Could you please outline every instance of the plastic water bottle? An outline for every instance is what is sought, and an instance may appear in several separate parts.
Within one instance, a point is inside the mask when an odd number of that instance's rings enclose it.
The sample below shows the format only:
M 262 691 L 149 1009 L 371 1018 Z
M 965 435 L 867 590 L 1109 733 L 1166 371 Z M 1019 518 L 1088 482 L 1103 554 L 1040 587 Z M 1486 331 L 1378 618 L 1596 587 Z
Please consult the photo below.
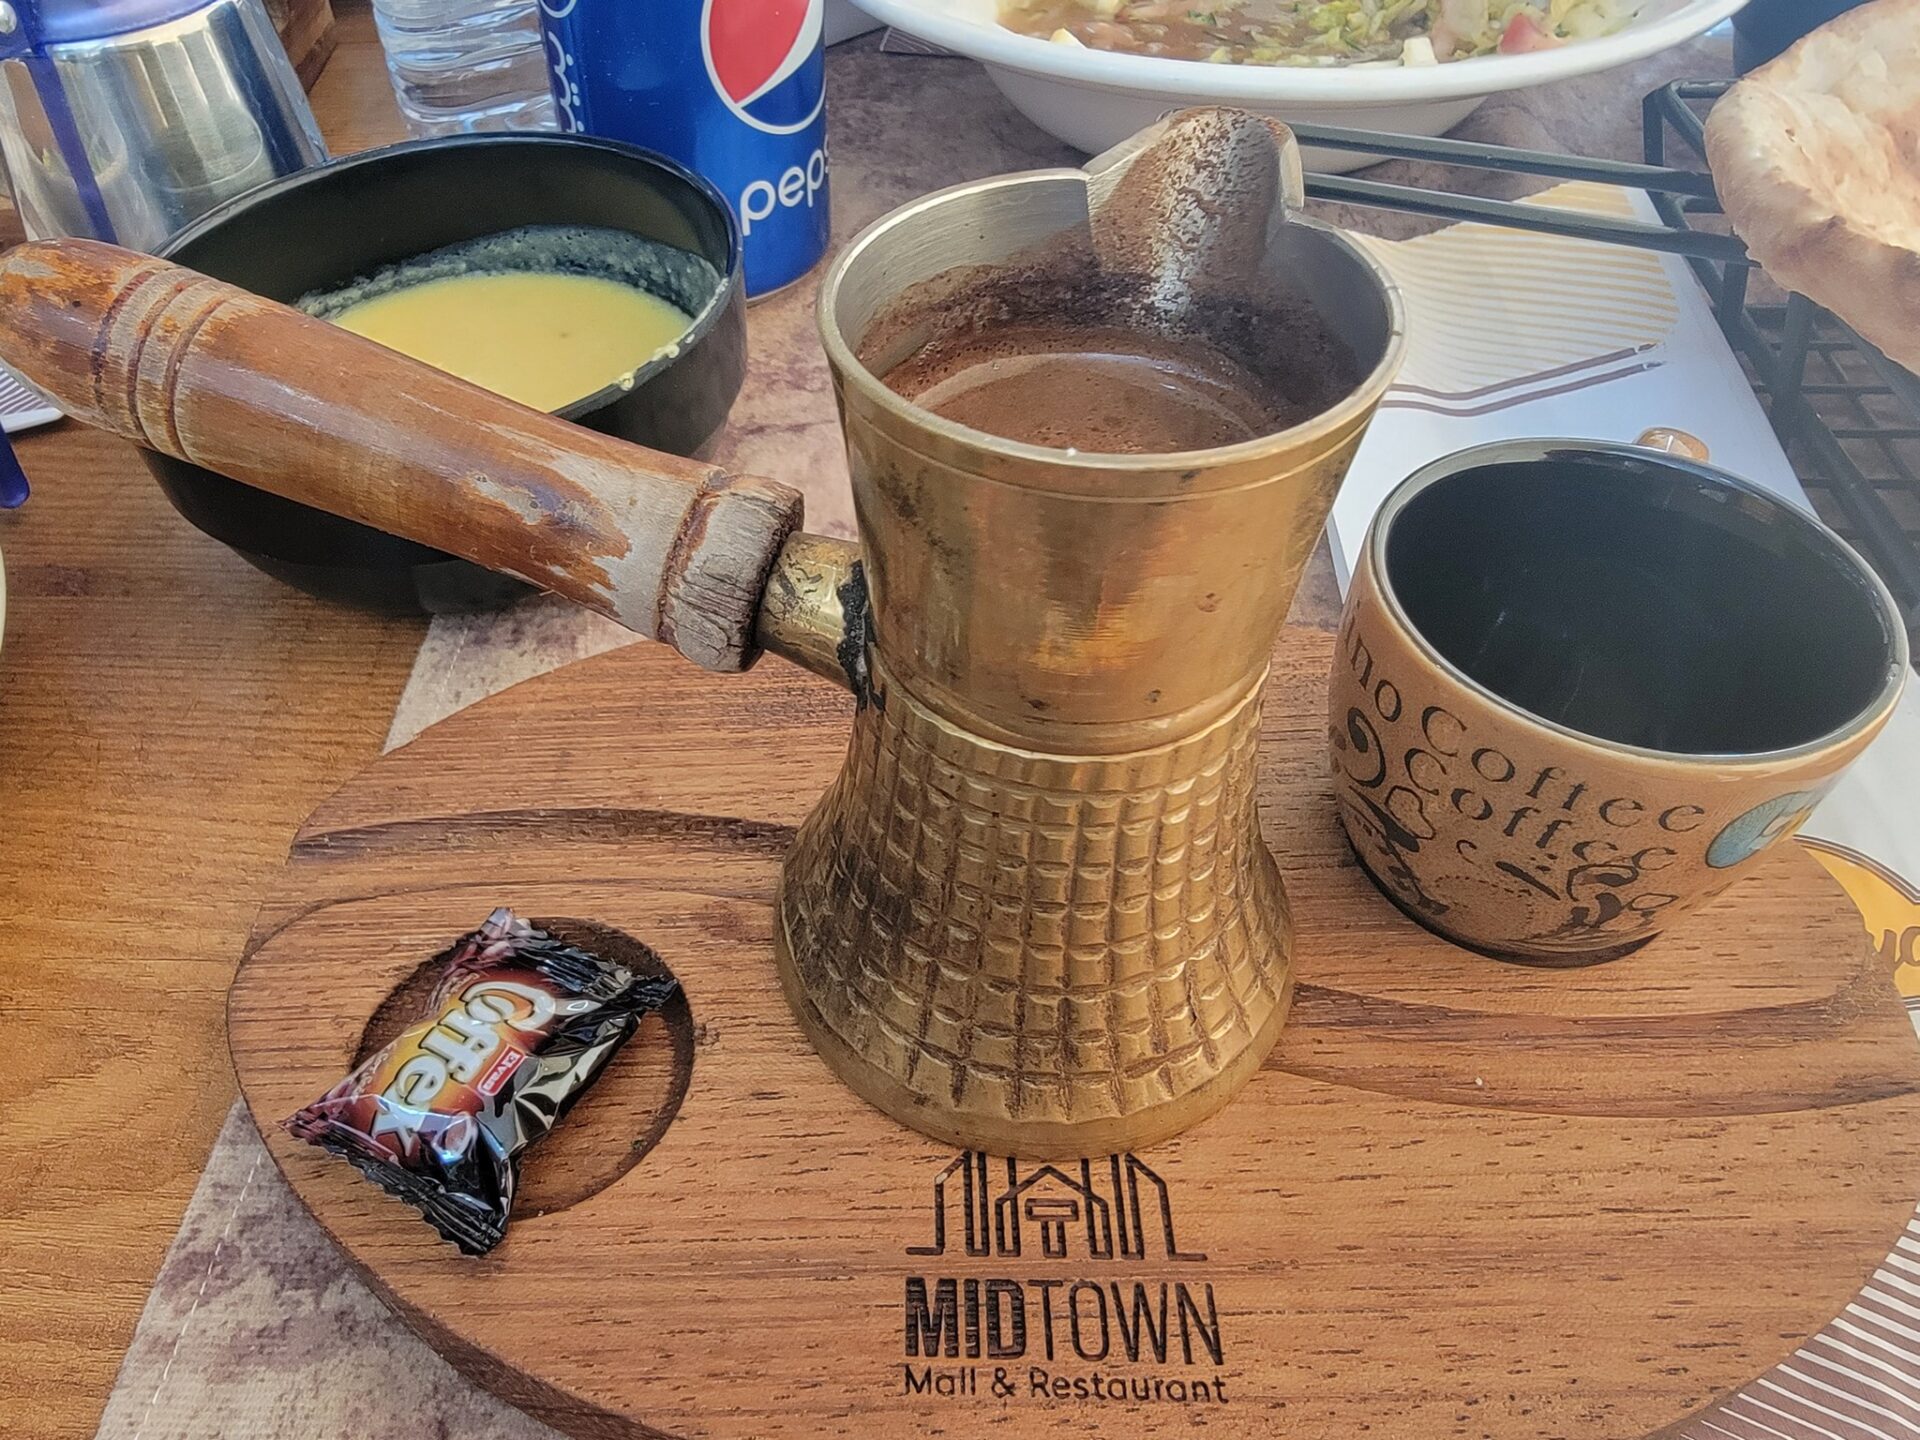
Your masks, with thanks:
M 536 0 L 374 0 L 375 17 L 398 106 L 415 136 L 427 136 L 474 131 L 555 129 L 556 123 Z

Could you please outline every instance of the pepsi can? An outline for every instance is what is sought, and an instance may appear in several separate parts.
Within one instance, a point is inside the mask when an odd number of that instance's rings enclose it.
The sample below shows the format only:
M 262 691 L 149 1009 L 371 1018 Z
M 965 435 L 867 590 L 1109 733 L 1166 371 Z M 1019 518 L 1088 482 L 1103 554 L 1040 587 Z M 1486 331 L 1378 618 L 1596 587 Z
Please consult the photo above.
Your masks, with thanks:
M 553 88 L 562 129 L 625 141 L 664 153 L 714 183 L 734 209 L 742 234 L 747 294 L 763 295 L 802 277 L 825 253 L 829 241 L 828 162 L 825 145 L 823 0 L 539 0 Z

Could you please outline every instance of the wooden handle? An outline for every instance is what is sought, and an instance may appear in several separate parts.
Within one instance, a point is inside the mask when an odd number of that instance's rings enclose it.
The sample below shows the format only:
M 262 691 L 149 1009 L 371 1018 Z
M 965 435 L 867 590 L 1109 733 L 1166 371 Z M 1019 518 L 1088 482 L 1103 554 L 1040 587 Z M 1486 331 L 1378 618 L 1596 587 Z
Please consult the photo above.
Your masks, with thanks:
M 802 520 L 802 496 L 787 486 L 632 446 L 521 406 L 321 321 L 165 261 L 87 240 L 25 244 L 0 257 L 0 355 L 78 419 L 276 494 L 445 550 L 577 600 L 715 670 L 739 670 L 751 661 L 761 591 L 784 541 Z

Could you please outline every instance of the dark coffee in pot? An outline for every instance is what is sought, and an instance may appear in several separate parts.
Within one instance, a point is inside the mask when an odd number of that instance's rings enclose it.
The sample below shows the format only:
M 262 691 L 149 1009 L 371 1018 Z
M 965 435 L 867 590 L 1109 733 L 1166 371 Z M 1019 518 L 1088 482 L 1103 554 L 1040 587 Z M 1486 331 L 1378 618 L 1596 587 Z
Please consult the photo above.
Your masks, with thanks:
M 1078 330 L 1013 325 L 956 343 L 931 344 L 886 375 L 888 386 L 929 411 L 977 430 L 1029 444 L 1099 453 L 1164 453 L 1213 448 L 1257 438 L 1285 426 L 1284 413 L 1265 392 L 1267 387 L 1244 366 L 1200 342 L 1104 327 Z
M 863 336 L 858 355 L 893 391 L 944 418 L 1005 439 L 1088 454 L 1162 454 L 1216 448 L 1275 434 L 1322 412 L 1352 390 L 1363 368 L 1310 305 L 1297 296 L 1182 295 L 1176 305 L 1155 291 L 1151 276 L 1108 272 L 1083 248 L 1058 241 L 1024 262 L 951 270 L 903 293 Z

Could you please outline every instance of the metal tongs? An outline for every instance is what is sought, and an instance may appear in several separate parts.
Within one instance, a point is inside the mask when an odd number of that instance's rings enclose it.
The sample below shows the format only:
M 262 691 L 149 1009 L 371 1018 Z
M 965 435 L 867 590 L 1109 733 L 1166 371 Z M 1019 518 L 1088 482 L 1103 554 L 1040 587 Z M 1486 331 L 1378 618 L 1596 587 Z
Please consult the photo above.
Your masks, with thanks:
M 1583 239 L 1681 255 L 1697 260 L 1739 264 L 1747 261 L 1746 249 L 1738 237 L 1548 206 L 1462 195 L 1347 176 L 1308 173 L 1304 187 L 1311 198 Z M 1715 191 L 1711 177 L 1703 172 L 1643 163 L 1589 158 L 1447 138 L 1407 137 L 1311 124 L 1290 126 L 1301 145 L 1392 158 L 1423 160 L 1465 168 L 1525 174 L 1644 190 L 1657 195 L 1714 203 Z

